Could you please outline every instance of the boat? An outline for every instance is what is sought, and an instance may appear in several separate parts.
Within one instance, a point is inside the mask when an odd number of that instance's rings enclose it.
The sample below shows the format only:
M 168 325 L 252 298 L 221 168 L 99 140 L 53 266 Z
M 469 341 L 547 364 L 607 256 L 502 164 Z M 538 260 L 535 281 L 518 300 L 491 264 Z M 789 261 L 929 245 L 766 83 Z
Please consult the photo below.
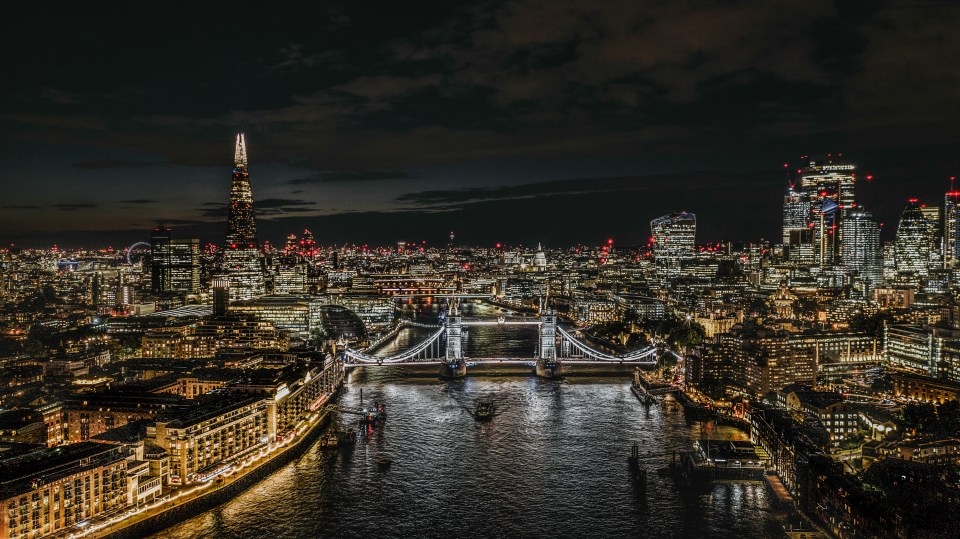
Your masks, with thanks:
M 385 420 L 386 416 L 384 407 L 380 402 L 375 402 L 375 405 L 373 409 L 364 409 L 361 419 L 361 424 L 375 426 L 380 424 Z
M 322 449 L 336 449 L 339 445 L 339 441 L 337 437 L 332 433 L 328 432 L 321 437 L 319 441 L 320 447 Z
M 480 401 L 477 405 L 473 415 L 476 420 L 480 421 L 484 421 L 492 419 L 494 412 L 494 403 L 491 401 Z
M 337 430 L 330 430 L 321 437 L 319 441 L 321 449 L 336 449 L 340 447 L 352 445 L 355 441 L 355 431 L 351 429 L 345 430 L 335 429 Z

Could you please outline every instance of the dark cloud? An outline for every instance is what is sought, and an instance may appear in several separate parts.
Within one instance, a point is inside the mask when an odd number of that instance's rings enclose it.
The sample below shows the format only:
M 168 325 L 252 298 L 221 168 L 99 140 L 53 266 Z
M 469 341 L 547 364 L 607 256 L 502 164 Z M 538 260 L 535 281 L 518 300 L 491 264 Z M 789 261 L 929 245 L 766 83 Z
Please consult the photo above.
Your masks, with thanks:
M 154 163 L 140 161 L 116 159 L 104 159 L 102 160 L 96 160 L 79 162 L 75 164 L 76 168 L 89 170 L 110 169 L 135 168 L 150 166 L 154 166 Z
M 686 188 L 693 189 L 717 182 L 719 174 L 715 172 L 699 172 L 693 173 L 647 176 L 638 176 L 603 178 L 582 178 L 509 186 L 447 190 L 434 190 L 406 193 L 396 198 L 400 202 L 422 206 L 441 206 L 471 202 L 498 200 L 515 200 L 537 198 L 545 195 L 591 193 L 598 193 L 614 191 L 659 190 L 680 184 Z
M 98 204 L 86 203 L 59 203 L 51 205 L 54 208 L 63 211 L 73 211 L 83 209 L 96 208 Z
M 129 200 L 124 200 L 120 201 L 121 203 L 132 204 L 154 204 L 159 202 L 158 200 L 148 199 L 131 199 Z
M 43 206 L 31 205 L 6 205 L 2 207 L 6 209 L 28 210 L 37 209 L 41 209 Z
M 272 208 L 279 208 L 295 206 L 311 206 L 316 204 L 316 202 L 299 199 L 269 198 L 255 201 L 254 205 L 257 210 Z
M 196 226 L 205 225 L 209 225 L 210 221 L 197 220 L 185 219 L 180 219 L 170 218 L 168 219 L 157 219 L 156 222 L 175 227 Z
M 49 87 L 42 89 L 39 94 L 41 98 L 48 100 L 61 105 L 72 105 L 78 103 L 79 97 L 75 94 L 55 88 Z
M 0 177 L 37 177 L 17 204 L 48 208 L 0 225 L 25 231 L 55 226 L 45 196 L 89 181 L 87 170 L 116 169 L 110 176 L 129 175 L 120 198 L 154 197 L 161 163 L 175 165 L 178 190 L 190 178 L 207 178 L 212 166 L 229 178 L 231 133 L 247 130 L 255 192 L 283 193 L 299 184 L 326 200 L 353 182 L 369 182 L 369 200 L 338 201 L 339 212 L 363 215 L 385 227 L 369 227 L 351 218 L 320 217 L 321 208 L 297 198 L 255 201 L 257 214 L 272 221 L 264 229 L 312 219 L 369 233 L 368 243 L 408 226 L 424 232 L 452 215 L 476 220 L 478 210 L 537 208 L 541 198 L 599 200 L 616 194 L 644 207 L 670 209 L 689 192 L 710 192 L 718 204 L 736 210 L 737 237 L 750 238 L 778 223 L 780 164 L 794 156 L 842 150 L 885 181 L 872 206 L 895 218 L 906 195 L 942 199 L 943 179 L 960 169 L 960 113 L 954 93 L 960 78 L 960 2 L 706 0 L 695 4 L 665 0 L 607 3 L 570 0 L 493 0 L 471 3 L 440 2 L 421 8 L 404 3 L 384 4 L 373 13 L 358 4 L 327 2 L 309 7 L 283 5 L 257 15 L 258 29 L 235 41 L 221 38 L 249 24 L 249 12 L 200 7 L 188 19 L 160 12 L 147 19 L 133 7 L 115 10 L 108 21 L 79 6 L 61 8 L 55 20 L 30 3 L 18 3 L 6 19 L 21 21 L 4 35 L 24 53 L 0 59 L 7 81 L 0 90 L 0 137 L 13 158 L 0 160 Z M 199 219 L 223 220 L 227 206 L 200 179 L 177 209 L 157 203 L 157 213 Z M 737 178 L 764 169 L 770 187 L 767 199 L 745 202 Z M 414 191 L 410 169 L 430 180 L 440 168 L 449 184 L 427 191 Z M 633 215 L 608 213 L 599 204 L 592 209 L 634 231 Z M 717 191 L 697 170 L 716 170 L 727 189 Z M 321 171 L 295 180 L 285 167 Z M 184 40 L 161 30 L 174 26 L 197 39 Z M 147 156 L 153 162 L 105 158 L 101 156 Z M 650 180 L 653 172 L 677 173 L 668 180 Z M 582 227 L 604 228 L 604 223 L 579 218 Z
M 291 213 L 299 213 L 315 211 L 316 202 L 300 199 L 272 198 L 267 198 L 260 200 L 255 200 L 254 205 L 255 213 L 257 217 L 269 218 L 275 216 Z M 207 217 L 226 218 L 228 214 L 228 209 L 227 204 L 220 202 L 204 202 L 201 207 L 196 209 L 200 215 Z
M 357 170 L 353 171 L 327 171 L 319 172 L 309 177 L 290 180 L 288 184 L 295 185 L 300 185 L 314 183 L 357 182 L 368 181 L 395 180 L 411 179 L 415 177 L 404 171 L 396 170 Z

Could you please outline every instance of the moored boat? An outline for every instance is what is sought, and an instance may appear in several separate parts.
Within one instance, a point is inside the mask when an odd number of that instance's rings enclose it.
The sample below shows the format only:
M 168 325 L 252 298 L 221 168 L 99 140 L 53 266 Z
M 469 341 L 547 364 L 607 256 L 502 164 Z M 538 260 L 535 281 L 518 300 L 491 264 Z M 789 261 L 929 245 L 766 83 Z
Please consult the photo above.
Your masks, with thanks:
M 477 405 L 473 415 L 475 419 L 479 421 L 483 421 L 492 419 L 494 412 L 494 403 L 491 401 L 480 401 Z

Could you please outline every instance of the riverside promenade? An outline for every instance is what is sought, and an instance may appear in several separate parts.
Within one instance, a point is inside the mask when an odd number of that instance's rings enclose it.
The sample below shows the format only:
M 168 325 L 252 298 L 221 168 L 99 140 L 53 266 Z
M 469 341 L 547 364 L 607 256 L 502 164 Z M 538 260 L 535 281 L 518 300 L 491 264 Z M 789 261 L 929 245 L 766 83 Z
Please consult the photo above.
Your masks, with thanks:
M 308 413 L 285 437 L 256 452 L 246 455 L 233 464 L 229 470 L 216 478 L 190 486 L 172 489 L 163 493 L 152 503 L 101 516 L 92 520 L 81 530 L 67 530 L 52 537 L 67 539 L 80 538 L 134 538 L 154 533 L 194 515 L 220 505 L 265 478 L 285 464 L 299 456 L 315 442 L 328 424 L 332 413 L 326 406 L 339 393 L 339 389 L 327 397 L 314 412 Z

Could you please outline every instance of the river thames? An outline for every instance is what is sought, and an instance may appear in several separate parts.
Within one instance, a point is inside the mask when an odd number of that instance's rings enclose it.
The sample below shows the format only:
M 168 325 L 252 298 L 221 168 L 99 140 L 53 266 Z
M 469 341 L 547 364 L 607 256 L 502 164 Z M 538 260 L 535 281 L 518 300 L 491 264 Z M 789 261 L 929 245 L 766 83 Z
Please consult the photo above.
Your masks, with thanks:
M 331 453 L 315 445 L 306 454 L 227 503 L 156 534 L 156 538 L 315 537 L 463 537 L 514 536 L 573 537 L 613 536 L 762 538 L 780 536 L 785 513 L 773 508 L 773 497 L 762 482 L 718 482 L 704 490 L 695 490 L 655 471 L 668 465 L 675 450 L 688 449 L 701 433 L 701 424 L 686 421 L 681 407 L 673 401 L 645 409 L 631 393 L 627 377 L 571 378 L 560 381 L 523 377 L 471 377 L 456 381 L 441 381 L 433 377 L 413 376 L 403 367 L 374 367 L 351 371 L 339 404 L 356 409 L 384 401 L 389 416 L 383 426 L 360 433 L 356 446 Z M 472 328 L 466 345 L 504 354 L 535 345 L 535 329 Z M 637 491 L 629 480 L 626 461 L 633 443 L 639 443 L 649 475 L 645 494 Z M 497 415 L 488 423 L 478 423 L 471 414 L 477 400 L 495 400 Z M 710 427 L 709 436 L 719 438 L 737 436 L 732 429 Z M 338 421 L 359 430 L 354 416 L 343 414 Z M 401 333 L 396 347 L 418 337 L 414 334 Z M 377 470 L 381 458 L 393 460 L 389 471 Z

